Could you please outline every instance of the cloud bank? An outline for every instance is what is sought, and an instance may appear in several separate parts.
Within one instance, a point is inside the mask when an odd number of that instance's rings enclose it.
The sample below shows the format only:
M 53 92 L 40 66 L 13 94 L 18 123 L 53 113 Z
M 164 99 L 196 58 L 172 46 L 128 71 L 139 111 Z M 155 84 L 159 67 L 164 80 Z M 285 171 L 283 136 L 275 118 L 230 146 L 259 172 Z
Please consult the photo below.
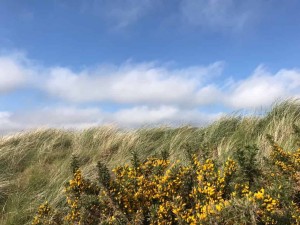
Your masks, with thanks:
M 48 107 L 36 110 L 8 113 L 10 112 L 0 112 L 0 134 L 4 134 L 31 129 L 52 127 L 56 128 L 73 129 L 81 129 L 104 125 L 115 125 L 122 128 L 137 128 L 143 126 L 168 125 L 177 126 L 189 124 L 197 126 L 206 124 L 215 120 L 223 115 L 222 113 L 208 114 L 200 112 L 196 110 L 184 110 L 170 106 L 151 107 L 145 106 L 140 106 L 127 109 L 122 109 L 112 113 L 102 111 L 98 108 L 84 108 L 84 109 L 76 107 Z
M 196 102 L 193 98 L 199 87 L 203 85 L 208 78 L 220 75 L 223 65 L 220 61 L 204 67 L 200 66 L 190 67 L 182 69 L 169 69 L 163 66 L 157 66 L 153 63 L 130 64 L 126 63 L 120 66 L 111 69 L 101 68 L 91 71 L 86 70 L 76 73 L 67 68 L 57 68 L 51 69 L 50 73 L 46 82 L 46 91 L 51 95 L 68 101 L 77 102 L 110 101 L 118 103 L 147 104 L 180 104 Z
M 56 68 L 52 70 L 46 81 L 46 85 L 43 90 L 52 96 L 58 98 L 71 102 L 111 102 L 123 104 L 170 105 L 196 107 L 200 106 L 220 104 L 233 109 L 247 108 L 247 109 L 269 105 L 280 98 L 294 97 L 298 97 L 300 93 L 300 71 L 297 69 L 283 69 L 273 74 L 261 65 L 256 68 L 253 73 L 243 79 L 236 80 L 232 77 L 222 77 L 222 72 L 224 68 L 224 63 L 220 62 L 216 62 L 206 66 L 197 66 L 174 70 L 170 68 L 149 63 L 136 64 L 136 65 L 127 64 L 116 67 L 110 70 L 100 68 L 94 71 L 87 70 L 76 73 L 66 68 Z M 224 78 L 219 82 L 215 82 L 215 78 Z
M 207 65 L 197 65 L 189 67 L 180 68 L 166 64 L 150 62 L 138 63 L 126 62 L 120 65 L 100 65 L 95 68 L 86 68 L 82 70 L 76 71 L 66 67 L 44 67 L 35 65 L 23 55 L 19 56 L 0 56 L 0 97 L 8 98 L 16 92 L 21 93 L 23 89 L 34 91 L 38 90 L 45 98 L 51 100 L 51 106 L 39 108 L 39 100 L 35 98 L 37 108 L 11 111 L 7 110 L 0 111 L 0 132 L 3 133 L 43 126 L 52 127 L 79 128 L 107 124 L 115 124 L 122 127 L 137 127 L 145 125 L 156 125 L 161 124 L 178 125 L 185 124 L 202 125 L 222 116 L 224 110 L 231 111 L 242 109 L 252 109 L 270 106 L 275 100 L 293 97 L 300 97 L 300 70 L 296 68 L 288 69 L 281 69 L 273 74 L 261 64 L 253 72 L 244 78 L 224 77 L 225 62 L 217 62 Z M 112 110 L 105 109 L 104 105 L 111 105 Z M 214 106 L 214 110 L 209 110 Z

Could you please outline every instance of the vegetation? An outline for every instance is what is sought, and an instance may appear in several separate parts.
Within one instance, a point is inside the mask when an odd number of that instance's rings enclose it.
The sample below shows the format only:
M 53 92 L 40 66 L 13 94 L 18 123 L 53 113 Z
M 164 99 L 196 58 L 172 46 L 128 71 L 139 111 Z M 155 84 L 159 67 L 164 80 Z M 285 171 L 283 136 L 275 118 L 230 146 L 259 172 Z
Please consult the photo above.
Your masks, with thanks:
M 53 224 L 51 225 L 69 224 L 188 224 L 300 224 L 300 201 L 299 197 L 300 191 L 297 186 L 300 181 L 299 173 L 300 169 L 300 149 L 293 153 L 287 153 L 274 143 L 270 158 L 269 170 L 274 172 L 259 174 L 255 164 L 256 148 L 249 147 L 236 151 L 239 167 L 234 160 L 228 159 L 223 166 L 217 167 L 215 161 L 210 159 L 200 162 L 195 154 L 188 153 L 189 164 L 183 166 L 177 162 L 171 165 L 169 160 L 164 157 L 159 158 L 151 157 L 141 163 L 134 153 L 131 167 L 127 165 L 117 167 L 113 170 L 114 174 L 113 179 L 108 170 L 102 163 L 98 162 L 98 179 L 93 182 L 83 177 L 77 163 L 72 163 L 73 178 L 65 186 L 67 208 L 61 207 L 53 209 L 46 203 L 41 205 L 33 221 L 32 225 Z M 281 184 L 289 184 L 283 189 Z
M 80 131 L 45 130 L 30 132 L 8 137 L 3 137 L 0 141 L 0 188 L 1 224 L 47 224 L 91 224 L 108 223 L 131 224 L 193 224 L 197 222 L 203 224 L 273 224 L 299 224 L 299 192 L 300 186 L 299 163 L 300 153 L 297 147 L 299 143 L 300 107 L 299 101 L 287 101 L 275 105 L 271 111 L 262 116 L 235 116 L 225 117 L 204 128 L 185 127 L 175 128 L 160 127 L 126 131 L 108 127 L 96 128 Z

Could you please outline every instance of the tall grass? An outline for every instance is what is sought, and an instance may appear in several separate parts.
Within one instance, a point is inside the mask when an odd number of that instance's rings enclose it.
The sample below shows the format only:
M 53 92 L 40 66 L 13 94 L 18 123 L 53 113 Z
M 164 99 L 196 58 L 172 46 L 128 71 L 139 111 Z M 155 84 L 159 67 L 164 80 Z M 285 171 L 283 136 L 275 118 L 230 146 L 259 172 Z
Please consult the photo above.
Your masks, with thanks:
M 71 154 L 76 154 L 80 160 L 80 166 L 84 173 L 92 178 L 95 174 L 95 166 L 98 161 L 103 161 L 111 168 L 129 162 L 132 150 L 137 152 L 143 159 L 165 150 L 170 151 L 170 160 L 174 161 L 178 159 L 185 160 L 184 148 L 190 148 L 200 155 L 209 149 L 212 157 L 221 159 L 230 155 L 236 148 L 249 144 L 257 144 L 260 157 L 268 156 L 271 147 L 266 137 L 267 133 L 272 135 L 277 143 L 285 149 L 296 149 L 296 139 L 293 133 L 293 124 L 300 125 L 300 100 L 289 100 L 274 105 L 271 110 L 267 112 L 262 116 L 241 116 L 237 115 L 224 117 L 206 127 L 199 128 L 187 126 L 177 128 L 165 127 L 139 129 L 132 131 L 121 130 L 115 127 L 105 127 L 93 128 L 81 131 L 71 131 L 51 129 L 20 133 L 12 136 L 5 136 L 0 139 L 0 224 L 26 224 L 30 221 L 38 206 L 47 199 L 51 205 L 60 205 L 64 201 L 62 197 L 63 185 L 69 178 Z

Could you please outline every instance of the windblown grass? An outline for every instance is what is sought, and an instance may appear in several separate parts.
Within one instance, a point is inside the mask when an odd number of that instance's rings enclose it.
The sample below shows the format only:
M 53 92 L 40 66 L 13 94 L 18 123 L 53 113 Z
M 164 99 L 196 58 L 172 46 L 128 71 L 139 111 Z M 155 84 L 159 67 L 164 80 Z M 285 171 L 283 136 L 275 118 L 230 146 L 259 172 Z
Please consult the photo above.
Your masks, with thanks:
M 81 131 L 71 131 L 51 129 L 20 133 L 13 136 L 1 137 L 0 142 L 0 224 L 9 224 L 13 225 L 29 223 L 40 204 L 48 200 L 51 205 L 61 205 L 64 201 L 62 193 L 64 184 L 69 178 L 71 154 L 76 154 L 80 160 L 81 169 L 84 174 L 91 177 L 95 176 L 95 166 L 98 161 L 105 162 L 111 168 L 130 162 L 131 152 L 135 151 L 144 159 L 165 150 L 170 151 L 170 161 L 174 162 L 178 159 L 185 160 L 184 149 L 190 148 L 200 155 L 207 151 L 214 158 L 224 159 L 231 155 L 234 150 L 241 146 L 257 144 L 260 158 L 270 155 L 271 147 L 266 137 L 267 133 L 272 135 L 277 143 L 285 149 L 292 150 L 296 148 L 296 140 L 293 129 L 293 124 L 300 125 L 300 102 L 296 100 L 290 100 L 281 103 L 275 104 L 273 108 L 263 116 L 227 116 L 206 127 L 198 128 L 187 126 L 176 128 L 163 127 L 155 128 L 145 128 L 132 131 L 121 130 L 114 127 L 105 127 L 93 128 Z

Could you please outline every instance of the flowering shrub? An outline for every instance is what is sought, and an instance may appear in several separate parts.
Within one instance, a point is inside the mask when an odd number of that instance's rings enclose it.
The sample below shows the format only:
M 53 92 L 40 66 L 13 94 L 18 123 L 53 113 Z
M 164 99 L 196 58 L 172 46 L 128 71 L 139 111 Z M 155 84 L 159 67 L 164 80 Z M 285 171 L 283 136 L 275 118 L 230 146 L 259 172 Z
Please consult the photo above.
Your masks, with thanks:
M 271 156 L 271 163 L 267 164 L 279 179 L 291 179 L 293 187 L 291 192 L 285 194 L 285 199 L 279 194 L 283 192 L 272 179 L 270 174 L 262 173 L 263 181 L 258 181 L 250 174 L 246 174 L 250 171 L 257 171 L 257 168 L 251 169 L 251 163 L 247 162 L 247 158 L 238 153 L 247 167 L 239 165 L 235 160 L 229 158 L 221 165 L 210 158 L 201 162 L 196 155 L 191 153 L 188 165 L 178 162 L 172 163 L 167 159 L 168 154 L 164 152 L 161 158 L 151 157 L 142 163 L 134 152 L 133 156 L 132 165 L 125 165 L 114 168 L 111 173 L 103 163 L 98 162 L 98 180 L 93 182 L 83 177 L 82 173 L 75 158 L 73 162 L 73 177 L 66 185 L 65 189 L 66 199 L 66 207 L 53 209 L 46 203 L 41 205 L 33 221 L 32 225 L 55 224 L 139 224 L 244 224 L 300 224 L 299 191 L 299 170 L 300 150 L 293 153 L 286 153 L 275 143 Z M 250 156 L 250 160 L 254 161 L 254 156 Z M 244 180 L 238 176 L 247 176 Z M 240 173 L 241 169 L 245 173 Z M 251 184 L 256 181 L 256 185 Z

